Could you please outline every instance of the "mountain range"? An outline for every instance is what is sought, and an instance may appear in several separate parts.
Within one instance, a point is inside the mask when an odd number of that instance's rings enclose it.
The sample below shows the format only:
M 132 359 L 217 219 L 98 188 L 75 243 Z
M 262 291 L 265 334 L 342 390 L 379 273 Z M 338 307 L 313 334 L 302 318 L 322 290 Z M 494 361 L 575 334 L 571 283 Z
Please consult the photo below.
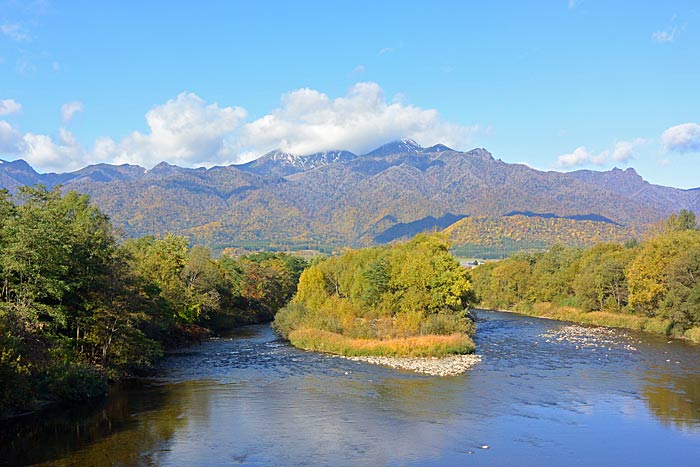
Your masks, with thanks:
M 342 149 L 301 156 L 276 150 L 245 164 L 204 168 L 183 168 L 163 162 L 149 170 L 135 165 L 96 164 L 68 173 L 39 173 L 23 160 L 0 161 L 0 186 L 14 192 L 19 186 L 41 184 L 50 187 L 58 185 L 88 194 L 127 236 L 158 235 L 168 232 L 188 235 L 217 249 L 236 246 L 361 245 L 387 242 L 426 230 L 443 229 L 472 216 L 504 220 L 513 219 L 567 219 L 562 225 L 612 226 L 636 232 L 683 208 L 700 214 L 700 189 L 685 190 L 648 183 L 632 169 L 601 172 L 582 170 L 567 173 L 537 170 L 521 164 L 510 164 L 494 158 L 487 150 L 480 148 L 461 153 L 441 144 L 425 148 L 410 140 L 393 141 L 361 156 Z M 530 229 L 528 235 L 538 235 Z

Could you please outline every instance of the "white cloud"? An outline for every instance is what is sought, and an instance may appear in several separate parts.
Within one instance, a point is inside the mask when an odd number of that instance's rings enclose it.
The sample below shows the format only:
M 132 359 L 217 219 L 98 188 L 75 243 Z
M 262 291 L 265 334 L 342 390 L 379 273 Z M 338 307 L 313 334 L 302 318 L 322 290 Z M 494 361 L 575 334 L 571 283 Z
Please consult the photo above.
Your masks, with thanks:
M 116 142 L 114 142 L 111 138 L 107 137 L 101 137 L 96 140 L 93 149 L 93 156 L 96 161 L 110 161 L 114 155 L 119 153 L 119 148 Z
M 577 4 L 577 0 L 568 0 L 568 8 L 571 9 L 575 8 Z
M 590 165 L 604 166 L 614 162 L 626 163 L 633 159 L 638 148 L 647 143 L 647 139 L 637 138 L 632 141 L 619 141 L 615 143 L 612 149 L 604 150 L 598 153 L 590 152 L 586 147 L 582 146 L 578 147 L 572 152 L 558 156 L 557 161 L 554 166 L 558 168 L 570 168 L 579 166 Z
M 395 49 L 391 47 L 383 47 L 385 48 L 381 48 L 378 52 L 378 55 L 383 55 L 389 53 L 394 52 Z
M 359 65 L 358 65 L 352 70 L 352 74 L 361 74 L 365 72 L 366 70 L 365 66 L 361 64 Z
M 16 155 L 22 152 L 24 146 L 22 136 L 14 127 L 7 122 L 0 120 L 0 155 Z
M 61 108 L 61 114 L 63 122 L 66 123 L 70 121 L 76 113 L 84 111 L 83 103 L 79 101 L 74 101 L 63 104 Z
M 647 143 L 647 140 L 641 138 L 637 138 L 632 141 L 620 141 L 616 142 L 610 156 L 610 159 L 615 162 L 619 162 L 626 163 L 633 159 L 636 151 L 639 147 Z
M 666 150 L 681 153 L 696 152 L 700 152 L 700 124 L 696 123 L 687 123 L 678 125 L 672 127 L 663 132 L 661 139 Z
M 21 104 L 12 99 L 5 99 L 0 101 L 0 116 L 10 115 L 19 112 L 23 106 Z
M 674 41 L 676 37 L 678 29 L 674 28 L 668 31 L 659 30 L 652 33 L 652 41 L 659 43 L 670 43 Z
M 59 130 L 58 142 L 54 142 L 50 136 L 30 133 L 22 134 L 6 121 L 0 121 L 0 156 L 10 156 L 24 159 L 37 169 L 41 171 L 58 171 L 62 172 L 77 169 L 89 163 L 90 155 L 83 150 L 75 138 L 70 132 L 63 128 Z
M 565 154 L 558 156 L 557 162 L 555 165 L 556 167 L 565 168 L 578 166 L 586 164 L 592 161 L 596 157 L 588 151 L 584 146 L 580 146 L 570 153 Z
M 13 40 L 18 42 L 25 41 L 29 39 L 29 35 L 23 31 L 22 27 L 18 24 L 11 24 L 8 23 L 0 25 L 0 30 L 4 35 Z
M 332 149 L 345 149 L 358 153 L 364 153 L 389 141 L 404 138 L 410 138 L 425 146 L 440 143 L 459 148 L 468 143 L 473 135 L 480 131 L 480 127 L 456 125 L 443 121 L 436 110 L 420 108 L 394 101 L 387 103 L 381 88 L 376 83 L 367 82 L 354 85 L 345 96 L 333 99 L 318 91 L 306 88 L 297 90 L 284 95 L 280 107 L 269 114 L 246 125 L 240 132 L 237 152 L 260 153 L 277 148 L 296 154 L 305 154 Z
M 345 96 L 333 98 L 314 89 L 302 88 L 283 95 L 279 107 L 257 119 L 246 121 L 247 112 L 239 107 L 227 107 L 207 103 L 194 93 L 184 92 L 163 104 L 155 107 L 146 114 L 147 132 L 134 132 L 119 140 L 108 137 L 99 138 L 89 152 L 83 149 L 70 132 L 62 128 L 57 141 L 48 136 L 29 133 L 22 137 L 15 129 L 5 131 L 4 141 L 13 141 L 5 144 L 40 169 L 65 171 L 89 162 L 130 163 L 150 167 L 163 160 L 182 166 L 207 166 L 246 162 L 274 149 L 302 155 L 330 149 L 345 149 L 362 154 L 390 141 L 405 138 L 413 139 L 424 146 L 440 143 L 459 149 L 471 143 L 471 138 L 478 133 L 488 133 L 488 128 L 460 125 L 444 121 L 435 109 L 424 109 L 407 104 L 404 98 L 386 99 L 380 85 L 370 82 L 353 85 Z M 68 103 L 61 109 L 65 122 L 82 108 L 76 103 Z
M 193 93 L 183 92 L 174 99 L 152 109 L 145 115 L 150 132 L 146 134 L 134 132 L 117 144 L 104 139 L 98 141 L 100 150 L 105 158 L 118 163 L 134 163 L 147 166 L 151 166 L 163 160 L 179 165 L 214 164 L 229 160 L 231 156 L 224 140 L 238 129 L 247 115 L 246 111 L 239 107 L 220 107 L 216 104 L 206 104 L 200 97 Z M 111 153 L 104 152 L 111 147 Z
M 57 144 L 52 138 L 46 135 L 37 135 L 30 133 L 25 134 L 23 138 L 24 144 L 22 157 L 34 167 L 46 171 L 57 171 L 62 172 L 77 169 L 88 163 L 88 153 L 82 149 L 80 145 L 71 133 L 65 129 L 61 128 Z

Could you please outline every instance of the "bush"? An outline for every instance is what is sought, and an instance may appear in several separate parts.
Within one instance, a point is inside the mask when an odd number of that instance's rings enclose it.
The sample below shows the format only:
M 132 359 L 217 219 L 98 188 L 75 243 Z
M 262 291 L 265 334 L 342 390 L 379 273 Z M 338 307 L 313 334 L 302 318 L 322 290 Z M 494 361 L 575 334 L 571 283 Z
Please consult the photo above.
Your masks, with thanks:
M 473 322 L 467 317 L 466 313 L 462 315 L 439 313 L 427 317 L 421 325 L 421 335 L 427 335 L 431 334 L 440 335 L 447 335 L 456 333 L 473 334 L 475 330 Z
M 278 311 L 272 324 L 273 329 L 280 334 L 283 338 L 288 339 L 291 332 L 296 329 L 299 324 L 303 322 L 308 310 L 304 305 L 297 303 L 290 303 Z
M 62 364 L 64 365 L 56 365 L 44 373 L 40 379 L 41 392 L 47 395 L 47 397 L 54 401 L 60 401 L 75 402 L 104 394 L 108 388 L 108 382 L 106 377 L 92 368 L 80 365 Z
M 644 323 L 642 329 L 643 331 L 665 335 L 669 335 L 673 326 L 673 321 L 667 319 L 655 318 L 648 318 Z
M 700 327 L 695 327 L 685 331 L 684 336 L 685 337 L 690 340 L 696 343 L 700 344 Z
M 0 418 L 3 414 L 11 412 L 19 408 L 27 406 L 33 400 L 29 367 L 23 364 L 20 356 L 10 348 L 5 347 L 0 341 Z

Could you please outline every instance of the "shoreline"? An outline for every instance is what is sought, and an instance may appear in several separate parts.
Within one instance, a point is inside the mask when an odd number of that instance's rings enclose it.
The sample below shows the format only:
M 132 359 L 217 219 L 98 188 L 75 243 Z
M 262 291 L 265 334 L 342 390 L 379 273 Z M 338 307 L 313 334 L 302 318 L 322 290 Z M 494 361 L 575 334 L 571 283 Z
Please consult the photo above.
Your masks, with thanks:
M 464 373 L 472 369 L 482 361 L 482 356 L 474 354 L 467 354 L 465 355 L 456 355 L 444 357 L 392 357 L 370 356 L 353 356 L 333 355 L 336 357 L 352 361 L 361 362 L 384 366 L 396 369 L 411 371 L 417 373 L 432 376 L 456 376 Z
M 571 323 L 596 326 L 614 329 L 626 329 L 680 340 L 700 345 L 700 333 L 695 332 L 698 328 L 692 328 L 683 334 L 672 333 L 672 321 L 658 318 L 644 317 L 619 313 L 601 312 L 585 312 L 575 308 L 558 306 L 551 303 L 536 303 L 530 310 L 483 308 L 474 308 L 478 314 L 479 310 L 500 312 Z

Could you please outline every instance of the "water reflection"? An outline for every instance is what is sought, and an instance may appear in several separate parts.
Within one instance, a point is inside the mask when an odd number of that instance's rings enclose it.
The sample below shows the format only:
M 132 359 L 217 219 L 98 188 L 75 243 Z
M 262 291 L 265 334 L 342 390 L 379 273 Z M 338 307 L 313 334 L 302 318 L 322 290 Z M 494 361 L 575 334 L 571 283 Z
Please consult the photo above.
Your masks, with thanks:
M 434 456 L 444 448 L 444 433 L 435 429 L 435 425 L 448 425 L 455 416 L 466 379 L 457 377 L 450 381 L 404 374 L 398 376 L 394 371 L 334 358 L 316 361 L 318 373 L 304 371 L 281 378 L 252 378 L 242 382 L 212 384 L 192 390 L 187 383 L 178 384 L 170 390 L 186 393 L 180 396 L 190 408 L 187 426 L 179 428 L 174 436 L 171 450 L 160 459 L 161 465 L 219 465 L 224 458 L 257 465 L 295 465 L 305 458 L 312 465 L 387 465 L 393 463 L 409 463 Z M 289 359 L 303 355 L 289 348 Z
M 670 423 L 682 427 L 700 427 L 700 374 L 690 374 L 680 375 L 673 372 L 660 373 L 655 371 L 649 372 L 645 378 L 648 384 L 643 388 L 642 393 L 649 408 L 658 419 L 666 423 Z
M 669 460 L 668 452 L 687 460 L 700 446 L 700 378 L 697 347 L 630 333 L 611 336 L 605 345 L 582 348 L 579 341 L 541 337 L 565 332 L 567 324 L 497 313 L 483 313 L 477 343 L 484 362 L 467 375 L 438 379 L 299 350 L 279 341 L 267 327 L 248 328 L 243 334 L 186 349 L 165 361 L 156 378 L 114 392 L 107 400 L 74 410 L 14 421 L 0 431 L 0 465 L 85 466 L 334 465 L 457 465 L 461 464 L 534 465 L 560 465 L 563 458 L 582 464 L 660 465 Z M 666 450 L 641 451 L 638 445 L 661 443 Z M 637 350 L 631 352 L 626 344 L 633 342 Z
M 72 409 L 60 408 L 7 422 L 0 429 L 0 465 L 103 466 L 111 465 L 120 466 L 157 465 L 152 462 L 168 442 L 177 428 L 185 423 L 181 413 L 178 395 L 165 390 L 152 389 L 139 384 L 126 388 L 115 388 L 105 400 L 95 401 Z

